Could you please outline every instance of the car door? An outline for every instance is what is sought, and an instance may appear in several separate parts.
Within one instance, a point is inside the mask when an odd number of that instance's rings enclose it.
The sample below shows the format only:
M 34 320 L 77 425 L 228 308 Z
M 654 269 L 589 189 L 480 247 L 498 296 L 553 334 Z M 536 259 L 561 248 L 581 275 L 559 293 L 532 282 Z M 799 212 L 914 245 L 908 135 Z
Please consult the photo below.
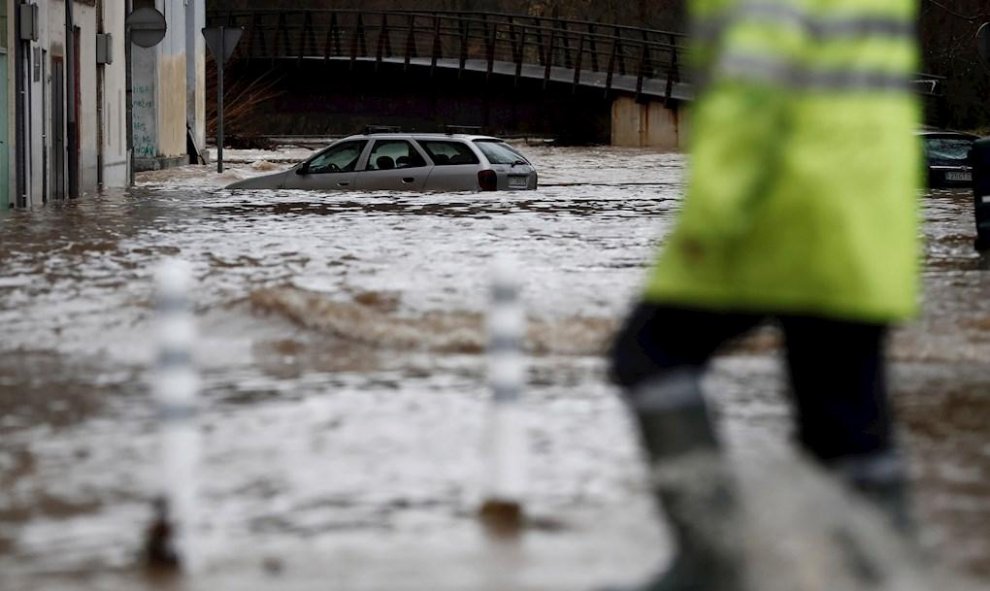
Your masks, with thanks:
M 353 140 L 338 143 L 331 146 L 302 163 L 286 174 L 284 188 L 290 189 L 349 190 L 354 189 L 356 170 L 368 141 L 364 140 Z
M 431 191 L 477 191 L 479 187 L 478 172 L 481 168 L 481 162 L 478 156 L 466 142 L 458 139 L 418 138 L 418 142 L 433 162 L 434 166 L 424 190 Z
M 382 138 L 374 141 L 364 169 L 355 175 L 355 185 L 357 189 L 371 191 L 422 191 L 431 168 L 417 146 L 406 139 L 392 139 Z

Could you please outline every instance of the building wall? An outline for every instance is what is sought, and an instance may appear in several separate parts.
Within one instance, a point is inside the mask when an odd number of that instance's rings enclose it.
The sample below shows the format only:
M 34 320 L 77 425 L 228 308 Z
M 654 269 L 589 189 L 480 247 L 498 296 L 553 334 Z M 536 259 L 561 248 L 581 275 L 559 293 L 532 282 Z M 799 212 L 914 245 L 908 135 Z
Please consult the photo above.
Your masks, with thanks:
M 80 90 L 79 101 L 79 190 L 81 194 L 97 192 L 99 179 L 98 164 L 99 145 L 98 140 L 97 81 L 96 51 L 95 47 L 97 28 L 96 7 L 77 2 L 74 9 L 73 22 L 80 32 L 79 51 L 80 77 L 78 82 Z
M 104 31 L 112 35 L 112 63 L 102 66 L 104 74 L 103 82 L 104 88 L 102 117 L 103 135 L 103 187 L 122 187 L 128 185 L 128 172 L 129 168 L 127 147 L 126 118 L 126 71 L 124 22 L 126 14 L 119 0 L 103 0 L 102 5 Z
M 619 97 L 614 100 L 612 107 L 612 123 L 611 144 L 616 146 L 657 148 L 662 150 L 677 151 L 683 144 L 680 110 L 676 107 L 669 108 L 661 102 L 638 103 L 633 97 Z
M 158 114 L 159 136 L 159 146 L 160 154 L 166 158 L 183 157 L 186 153 L 186 103 L 184 90 L 186 81 L 185 68 L 185 57 L 184 52 L 180 55 L 163 55 L 159 65 L 160 83 L 158 87 L 158 95 L 159 107 Z
M 29 179 L 27 195 L 28 206 L 40 205 L 50 199 L 54 192 L 52 173 L 55 162 L 53 152 L 58 146 L 53 140 L 56 134 L 64 140 L 61 144 L 62 167 L 61 176 L 67 188 L 68 168 L 67 136 L 68 112 L 64 112 L 63 125 L 58 129 L 53 129 L 51 117 L 52 99 L 51 92 L 52 60 L 60 60 L 63 65 L 63 74 L 67 74 L 70 65 L 67 59 L 65 43 L 65 5 L 63 1 L 43 0 L 39 3 L 39 40 L 29 44 L 27 59 L 27 78 L 29 82 L 27 94 L 27 104 L 29 125 L 27 130 Z M 65 80 L 64 89 L 66 94 L 72 91 Z
M 205 40 L 201 31 L 206 26 L 205 15 L 205 4 L 201 2 L 191 2 L 187 5 L 186 20 L 186 30 L 187 58 L 186 65 L 187 85 L 187 118 L 197 146 L 205 150 L 206 129 L 205 124 L 205 67 L 206 49 Z
M 186 69 L 186 9 L 185 0 L 161 0 L 162 10 L 168 24 L 168 31 L 162 43 L 158 45 L 160 60 L 159 71 L 160 81 L 158 98 L 160 106 L 159 114 L 160 144 L 161 154 L 168 158 L 186 155 L 186 93 L 182 91 L 187 86 Z
M 2 0 L 10 12 L 7 30 L 9 39 L 7 92 L 9 120 L 9 173 L 1 180 L 10 187 L 11 201 L 15 203 L 18 178 L 24 181 L 24 206 L 35 206 L 68 194 L 69 176 L 68 135 L 70 119 L 66 98 L 71 95 L 77 99 L 76 124 L 78 131 L 78 196 L 97 192 L 102 178 L 103 186 L 125 186 L 128 181 L 126 126 L 125 8 L 119 0 L 75 0 L 73 6 L 73 24 L 78 34 L 78 50 L 73 61 L 78 63 L 75 86 L 69 87 L 68 72 L 75 64 L 68 61 L 65 0 L 32 0 L 38 7 L 38 40 L 20 42 L 17 32 L 17 0 Z M 105 66 L 96 64 L 96 35 L 101 30 L 100 19 L 102 14 L 102 30 L 112 35 L 114 63 Z M 18 112 L 16 87 L 18 76 L 23 88 L 24 103 Z M 62 125 L 57 125 L 54 116 L 57 108 L 63 112 Z M 59 85 L 65 90 L 60 97 L 53 94 Z M 18 167 L 18 153 L 23 155 L 23 169 Z M 25 130 L 22 138 L 17 132 L 19 123 Z
M 156 168 L 153 163 L 159 154 L 158 141 L 157 99 L 158 93 L 158 69 L 157 50 L 153 48 L 142 48 L 132 44 L 131 52 L 132 86 L 133 153 L 136 169 L 149 168 Z
M 205 0 L 155 0 L 155 7 L 166 17 L 167 29 L 165 38 L 153 48 L 134 47 L 132 57 L 135 170 L 149 170 L 181 164 L 187 162 L 186 138 L 187 112 L 187 30 L 186 21 L 187 3 L 203 4 Z

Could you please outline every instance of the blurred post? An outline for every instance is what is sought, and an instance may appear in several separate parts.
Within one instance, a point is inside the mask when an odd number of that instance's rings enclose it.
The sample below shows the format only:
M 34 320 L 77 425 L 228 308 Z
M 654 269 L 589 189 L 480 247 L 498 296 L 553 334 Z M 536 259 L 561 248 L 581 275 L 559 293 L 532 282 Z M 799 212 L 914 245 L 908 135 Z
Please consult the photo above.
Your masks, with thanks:
M 488 319 L 488 367 L 489 383 L 493 396 L 487 426 L 488 467 L 485 497 L 481 510 L 481 517 L 485 524 L 496 533 L 507 534 L 517 533 L 521 527 L 523 518 L 522 499 L 525 487 L 525 469 L 526 451 L 521 396 L 525 375 L 525 365 L 522 353 L 522 347 L 525 331 L 525 315 L 519 299 L 518 263 L 509 257 L 496 257 L 492 265 L 490 305 Z
M 155 520 L 148 532 L 145 551 L 149 566 L 188 573 L 193 571 L 198 561 L 194 536 L 194 525 L 196 521 L 196 472 L 200 444 L 196 417 L 199 377 L 193 363 L 193 348 L 196 334 L 189 293 L 192 286 L 192 273 L 188 263 L 174 258 L 162 263 L 155 275 L 158 355 L 151 386 L 158 413 L 161 451 L 160 494 L 155 501 Z

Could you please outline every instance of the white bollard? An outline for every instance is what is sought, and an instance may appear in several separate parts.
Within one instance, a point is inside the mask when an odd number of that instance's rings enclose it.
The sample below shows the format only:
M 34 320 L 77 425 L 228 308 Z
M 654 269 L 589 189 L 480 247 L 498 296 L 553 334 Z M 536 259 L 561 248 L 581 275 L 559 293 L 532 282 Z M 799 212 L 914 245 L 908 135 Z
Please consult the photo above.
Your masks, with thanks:
M 521 399 L 525 378 L 525 363 L 522 351 L 526 322 L 523 308 L 519 299 L 519 264 L 509 257 L 496 257 L 492 267 L 490 308 L 488 318 L 488 377 L 493 396 L 487 430 L 488 472 L 481 514 L 486 523 L 498 532 L 507 533 L 518 531 L 523 521 L 522 499 L 525 492 L 526 476 L 526 447 L 524 414 L 521 407 Z
M 200 447 L 200 437 L 196 419 L 199 376 L 192 360 L 196 332 L 189 294 L 193 283 L 190 265 L 184 261 L 169 258 L 160 265 L 155 275 L 158 354 L 151 387 L 158 412 L 161 452 L 160 496 L 155 501 L 156 520 L 148 533 L 146 556 L 151 565 L 190 573 L 198 567 L 199 560 L 194 533 L 197 489 L 196 476 Z

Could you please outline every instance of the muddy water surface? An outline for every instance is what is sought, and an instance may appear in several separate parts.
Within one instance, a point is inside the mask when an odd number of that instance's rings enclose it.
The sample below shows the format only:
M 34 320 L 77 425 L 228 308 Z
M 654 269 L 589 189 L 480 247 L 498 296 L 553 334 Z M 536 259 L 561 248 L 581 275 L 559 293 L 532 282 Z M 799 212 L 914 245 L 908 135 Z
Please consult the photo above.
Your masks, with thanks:
M 146 379 L 153 358 L 150 273 L 163 256 L 180 256 L 194 264 L 203 390 L 202 534 L 209 561 L 202 588 L 232 588 L 260 578 L 282 588 L 571 589 L 643 575 L 662 560 L 667 545 L 649 504 L 634 442 L 613 389 L 604 383 L 600 352 L 637 288 L 680 203 L 684 162 L 680 156 L 606 148 L 561 149 L 528 148 L 542 175 L 540 191 L 487 194 L 328 194 L 285 191 L 227 192 L 224 183 L 285 164 L 238 164 L 221 177 L 202 166 L 145 174 L 134 189 L 0 216 L 0 576 L 1 588 L 129 588 L 147 584 L 136 567 L 151 496 L 159 489 L 154 415 Z M 925 314 L 894 337 L 895 402 L 902 417 L 925 543 L 950 567 L 990 581 L 990 270 L 973 251 L 970 196 L 961 192 L 933 192 L 925 197 Z M 484 469 L 481 442 L 486 406 L 482 325 L 489 258 L 505 251 L 522 261 L 523 295 L 528 312 L 530 477 L 527 508 L 538 519 L 522 543 L 506 547 L 484 541 L 474 518 Z M 741 457 L 786 451 L 789 422 L 771 328 L 719 360 L 708 384 L 733 451 Z

